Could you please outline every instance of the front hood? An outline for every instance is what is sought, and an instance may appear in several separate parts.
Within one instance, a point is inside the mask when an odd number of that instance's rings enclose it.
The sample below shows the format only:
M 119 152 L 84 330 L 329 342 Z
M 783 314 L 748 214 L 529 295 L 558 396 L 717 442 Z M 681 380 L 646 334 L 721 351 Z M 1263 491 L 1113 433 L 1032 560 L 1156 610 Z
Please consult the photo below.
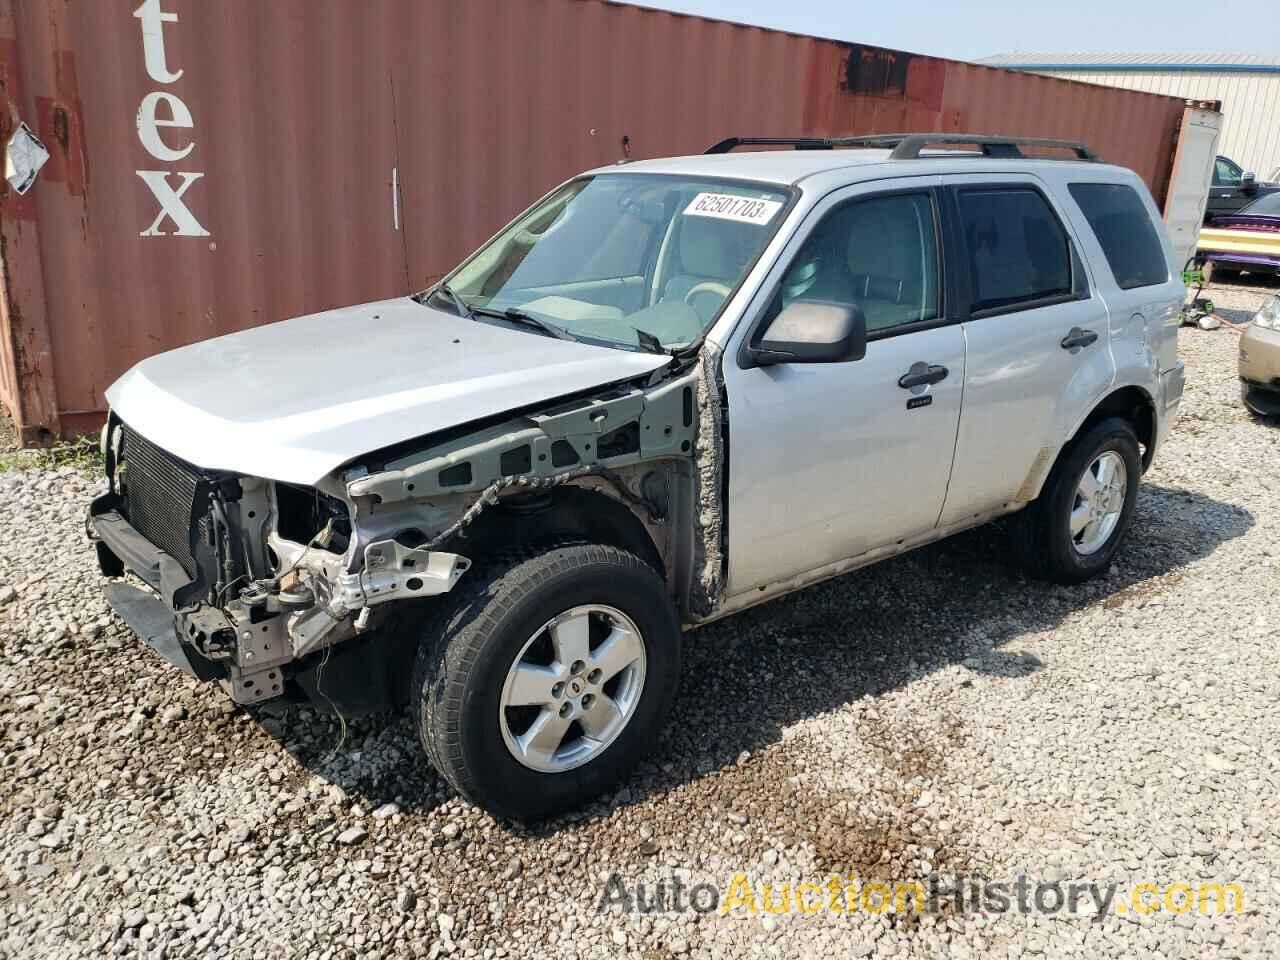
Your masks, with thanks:
M 664 356 L 577 343 L 460 317 L 402 298 L 309 315 L 212 339 L 149 358 L 136 365 L 106 391 L 112 411 L 150 441 L 197 466 L 311 486 L 343 464 L 370 451 L 457 425 L 650 373 L 669 361 Z

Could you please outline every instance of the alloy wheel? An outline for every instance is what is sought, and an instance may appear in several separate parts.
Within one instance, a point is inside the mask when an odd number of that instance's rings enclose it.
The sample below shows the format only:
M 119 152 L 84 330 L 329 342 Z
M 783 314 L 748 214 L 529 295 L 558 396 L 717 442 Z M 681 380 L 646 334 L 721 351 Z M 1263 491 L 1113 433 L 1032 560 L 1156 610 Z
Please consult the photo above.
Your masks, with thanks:
M 504 742 L 514 758 L 525 766 L 542 772 L 560 773 L 588 763 L 611 745 L 630 721 L 643 693 L 646 669 L 645 643 L 639 629 L 627 615 L 610 606 L 593 604 L 574 607 L 549 620 L 526 641 L 509 669 L 500 698 L 499 721 Z
M 1095 554 L 1108 543 L 1118 524 L 1124 508 L 1127 489 L 1127 469 L 1123 458 L 1113 450 L 1106 450 L 1099 454 L 1083 473 L 1078 483 L 1069 520 L 1072 541 L 1077 552 L 1085 556 Z

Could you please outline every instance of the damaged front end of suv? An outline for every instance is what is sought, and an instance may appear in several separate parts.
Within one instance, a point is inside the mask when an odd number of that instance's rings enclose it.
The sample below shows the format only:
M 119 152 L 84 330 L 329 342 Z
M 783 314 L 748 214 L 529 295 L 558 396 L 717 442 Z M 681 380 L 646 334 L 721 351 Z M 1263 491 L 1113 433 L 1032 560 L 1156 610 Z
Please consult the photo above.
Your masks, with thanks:
M 219 682 L 234 701 L 246 705 L 279 698 L 313 701 L 353 713 L 403 703 L 417 639 L 413 630 L 430 617 L 430 598 L 450 591 L 475 563 L 502 552 L 566 537 L 615 544 L 638 554 L 664 574 L 672 595 L 685 598 L 684 619 L 694 621 L 713 609 L 720 585 L 719 511 L 715 417 L 698 429 L 715 405 L 701 361 L 689 360 L 632 384 L 614 385 L 542 408 L 392 445 L 346 464 L 310 486 L 197 467 L 155 444 L 114 413 L 104 430 L 103 450 L 110 489 L 91 504 L 89 523 L 103 574 L 117 579 L 131 572 L 143 585 L 119 579 L 107 585 L 108 599 L 124 620 L 166 658 L 199 679 Z
M 462 794 L 506 816 L 540 816 L 603 790 L 652 744 L 678 688 L 684 629 L 725 613 L 726 402 L 715 323 L 746 287 L 800 193 L 787 185 L 676 172 L 607 169 L 572 179 L 539 200 L 436 285 L 415 295 L 311 314 L 190 345 L 143 360 L 106 391 L 111 411 L 103 441 L 109 488 L 90 508 L 89 523 L 112 607 L 156 651 L 200 679 L 219 682 L 238 704 L 302 700 L 348 713 L 407 706 L 431 764 Z

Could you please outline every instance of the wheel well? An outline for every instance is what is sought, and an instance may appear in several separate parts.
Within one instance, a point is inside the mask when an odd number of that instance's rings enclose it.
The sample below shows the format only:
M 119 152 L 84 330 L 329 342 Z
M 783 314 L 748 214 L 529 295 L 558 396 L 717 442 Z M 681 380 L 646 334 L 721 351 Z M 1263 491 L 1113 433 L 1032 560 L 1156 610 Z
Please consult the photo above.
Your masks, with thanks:
M 1077 431 L 1075 436 L 1081 435 L 1102 420 L 1112 417 L 1120 417 L 1132 425 L 1141 446 L 1142 464 L 1145 472 L 1153 457 L 1156 432 L 1155 408 L 1150 396 L 1139 387 L 1129 386 L 1116 391 L 1109 395 L 1096 406 Z
M 632 553 L 651 566 L 665 579 L 666 573 L 663 557 L 640 519 L 622 502 L 604 493 L 571 485 L 566 485 L 535 494 L 504 500 L 485 510 L 446 547 L 474 559 L 487 553 L 554 540 L 573 538 L 616 547 Z

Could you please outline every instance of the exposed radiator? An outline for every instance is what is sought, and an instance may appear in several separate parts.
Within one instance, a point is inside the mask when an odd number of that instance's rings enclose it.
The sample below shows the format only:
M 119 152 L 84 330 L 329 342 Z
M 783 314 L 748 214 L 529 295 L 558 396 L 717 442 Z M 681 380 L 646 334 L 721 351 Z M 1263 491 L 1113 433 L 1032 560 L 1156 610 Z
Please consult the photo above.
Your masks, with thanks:
M 123 479 L 126 518 L 139 533 L 155 546 L 178 561 L 190 576 L 195 576 L 196 566 L 190 547 L 189 533 L 196 490 L 199 480 L 198 469 L 163 450 L 125 425 L 121 457 L 126 464 Z M 200 520 L 200 536 L 207 535 L 207 517 Z

